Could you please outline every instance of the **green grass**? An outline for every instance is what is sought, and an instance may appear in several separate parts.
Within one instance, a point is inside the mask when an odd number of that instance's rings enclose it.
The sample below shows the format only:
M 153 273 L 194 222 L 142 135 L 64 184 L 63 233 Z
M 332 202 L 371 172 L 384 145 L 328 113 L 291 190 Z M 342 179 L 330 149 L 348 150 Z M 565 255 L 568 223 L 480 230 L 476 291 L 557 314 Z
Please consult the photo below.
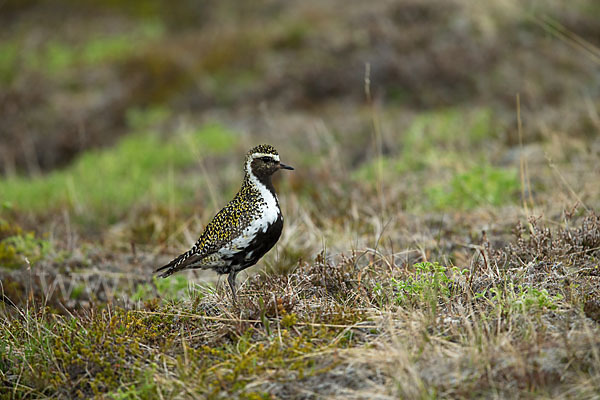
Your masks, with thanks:
M 461 154 L 465 152 L 480 149 L 487 140 L 492 140 L 496 134 L 493 128 L 493 113 L 488 109 L 483 108 L 474 110 L 454 109 L 445 109 L 421 113 L 415 117 L 409 127 L 400 134 L 400 152 L 395 156 L 382 156 L 364 164 L 353 173 L 353 177 L 358 180 L 374 182 L 379 178 L 379 171 L 383 172 L 381 178 L 387 180 L 394 180 L 408 172 L 431 170 L 440 170 L 444 168 L 454 168 L 468 163 Z
M 528 287 L 521 284 L 516 286 L 513 284 L 509 284 L 504 288 L 494 287 L 475 294 L 475 299 L 483 299 L 498 310 L 498 312 L 511 313 L 527 313 L 533 310 L 539 310 L 548 309 L 553 310 L 557 309 L 559 303 L 564 297 L 560 294 L 550 295 L 547 289 L 538 289 L 534 287 Z
M 110 220 L 124 213 L 134 204 L 143 200 L 158 203 L 179 203 L 194 196 L 194 188 L 197 182 L 183 182 L 174 186 L 172 179 L 173 172 L 194 164 L 203 156 L 222 153 L 230 149 L 234 142 L 234 134 L 218 125 L 208 125 L 197 130 L 180 133 L 167 140 L 161 139 L 158 134 L 152 132 L 131 134 L 123 138 L 117 145 L 110 149 L 86 152 L 69 167 L 37 178 L 13 177 L 0 180 L 0 202 L 7 208 L 42 213 L 66 206 L 75 211 L 78 215 L 106 217 Z
M 435 184 L 429 187 L 426 191 L 430 204 L 436 209 L 469 209 L 481 206 L 501 206 L 515 201 L 519 188 L 518 174 L 516 168 L 506 168 L 496 167 L 486 164 L 481 164 L 473 167 L 462 173 L 455 174 L 448 184 Z
M 17 43 L 13 42 L 5 42 L 0 44 L 0 84 L 6 84 L 12 81 L 18 72 L 17 63 L 19 52 Z
M 55 76 L 73 68 L 83 68 L 121 60 L 128 58 L 144 44 L 161 37 L 164 32 L 164 26 L 160 21 L 153 19 L 141 21 L 132 31 L 110 35 L 93 35 L 78 43 L 69 43 L 59 39 L 49 39 L 40 47 L 26 46 L 19 38 L 9 39 L 0 44 L 0 83 L 9 84 L 14 79 L 21 69 L 33 71 L 38 71 L 51 76 Z
M 0 398 L 96 398 L 103 399 L 200 398 L 264 399 L 275 398 L 596 398 L 600 390 L 600 218 L 588 210 L 598 209 L 600 194 L 596 180 L 594 101 L 581 96 L 589 86 L 590 60 L 567 39 L 578 38 L 565 31 L 562 39 L 523 19 L 522 4 L 516 0 L 480 6 L 472 2 L 392 2 L 369 7 L 371 18 L 404 27 L 403 33 L 366 27 L 355 9 L 332 2 L 254 2 L 241 9 L 230 1 L 186 15 L 187 23 L 180 23 L 181 6 L 158 1 L 136 3 L 87 1 L 65 19 L 68 32 L 45 26 L 48 4 L 40 7 L 29 5 L 12 30 L 16 34 L 0 45 L 0 83 L 16 84 L 7 91 L 8 128 L 45 132 L 57 145 L 72 137 L 62 128 L 78 124 L 71 119 L 99 103 L 119 132 L 126 126 L 130 134 L 105 149 L 81 153 L 66 166 L 33 179 L 15 176 L 0 181 L 0 237 L 0 338 Z M 153 270 L 192 242 L 213 214 L 229 198 L 239 177 L 237 135 L 216 125 L 183 131 L 170 129 L 184 121 L 202 121 L 215 117 L 248 130 L 241 143 L 271 142 L 297 171 L 277 174 L 275 184 L 286 222 L 278 245 L 255 266 L 238 276 L 238 305 L 232 304 L 226 276 L 190 273 L 150 281 Z M 582 6 L 598 9 L 593 0 L 585 0 L 565 12 L 557 5 L 535 7 L 589 42 L 591 13 L 581 14 Z M 517 153 L 526 164 L 523 174 L 536 188 L 531 208 L 517 207 L 519 184 Z M 365 107 L 360 70 L 346 69 L 369 60 L 373 107 Z M 518 152 L 516 112 L 511 93 L 521 89 L 524 151 Z M 104 102 L 105 86 L 122 89 L 122 102 Z M 164 19 L 165 25 L 149 23 L 147 34 L 138 18 L 151 14 Z M 65 116 L 60 106 L 81 100 L 83 108 Z M 169 104 L 151 109 L 129 109 L 142 104 Z M 98 26 L 111 28 L 111 34 L 98 35 Z M 129 10 L 114 22 L 112 13 Z M 102 12 L 90 17 L 100 2 Z M 195 284 L 205 278 L 218 283 Z M 27 164 L 15 158 L 16 169 Z
M 153 277 L 153 283 L 160 298 L 164 300 L 170 300 L 181 299 L 188 296 L 189 288 L 190 283 L 185 275 L 176 275 L 168 279 L 160 279 L 156 277 Z M 130 298 L 134 301 L 145 301 L 154 298 L 155 293 L 150 283 L 144 283 L 138 285 Z
M 502 269 L 502 276 L 485 269 L 483 261 L 473 263 L 471 270 L 448 267 L 436 262 L 424 262 L 387 269 L 357 254 L 332 263 L 321 254 L 309 262 L 300 262 L 297 270 L 287 275 L 272 275 L 246 281 L 239 300 L 239 309 L 227 300 L 226 286 L 207 288 L 195 287 L 180 297 L 185 279 L 157 281 L 160 298 L 152 298 L 147 286 L 140 289 L 140 303 L 129 309 L 105 304 L 77 314 L 59 315 L 44 307 L 23 309 L 14 315 L 1 307 L 3 322 L 0 326 L 0 376 L 19 376 L 19 387 L 10 378 L 0 381 L 0 388 L 14 390 L 18 399 L 38 396 L 133 399 L 186 397 L 255 399 L 281 397 L 286 393 L 331 382 L 353 368 L 364 373 L 379 371 L 388 389 L 397 383 L 400 397 L 473 397 L 473 393 L 486 397 L 500 393 L 505 397 L 520 397 L 532 392 L 552 395 L 557 371 L 566 383 L 559 384 L 557 394 L 567 393 L 573 384 L 577 394 L 597 391 L 597 328 L 567 301 L 568 289 L 559 285 L 549 289 L 535 283 L 519 269 Z M 496 257 L 525 263 L 510 252 Z M 566 325 L 572 338 L 560 331 Z M 430 370 L 441 375 L 431 379 Z M 398 368 L 403 359 L 408 368 Z M 171 293 L 175 297 L 161 301 Z
M 422 113 L 416 116 L 408 128 L 401 134 L 400 151 L 396 156 L 382 156 L 365 163 L 353 172 L 352 179 L 374 183 L 380 180 L 386 184 L 393 185 L 407 174 L 417 174 L 434 183 L 422 187 L 422 196 L 428 201 L 413 200 L 420 210 L 424 207 L 430 209 L 470 209 L 481 206 L 500 206 L 514 201 L 519 188 L 519 182 L 516 168 L 496 167 L 490 164 L 485 155 L 486 142 L 495 140 L 496 133 L 493 127 L 493 114 L 488 108 L 470 110 L 458 109 L 445 109 Z M 446 171 L 462 171 L 453 174 L 448 183 L 436 183 L 432 177 Z M 473 154 L 467 158 L 464 154 Z

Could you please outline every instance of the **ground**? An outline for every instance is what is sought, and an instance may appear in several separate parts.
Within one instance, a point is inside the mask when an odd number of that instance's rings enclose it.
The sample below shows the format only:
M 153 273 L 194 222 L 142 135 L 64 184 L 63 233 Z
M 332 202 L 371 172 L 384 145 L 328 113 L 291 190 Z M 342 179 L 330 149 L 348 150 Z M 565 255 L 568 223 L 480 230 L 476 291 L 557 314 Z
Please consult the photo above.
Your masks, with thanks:
M 600 8 L 596 1 L 448 1 L 258 1 L 242 5 L 233 1 L 179 2 L 19 1 L 0 4 L 0 289 L 0 398 L 356 398 L 598 398 L 600 394 L 600 116 Z M 277 174 L 275 182 L 286 223 L 279 244 L 256 265 L 238 276 L 238 305 L 231 302 L 226 280 L 209 271 L 179 273 L 167 279 L 154 279 L 153 270 L 190 247 L 211 217 L 234 195 L 242 181 L 244 152 L 260 143 L 271 143 L 295 170 Z

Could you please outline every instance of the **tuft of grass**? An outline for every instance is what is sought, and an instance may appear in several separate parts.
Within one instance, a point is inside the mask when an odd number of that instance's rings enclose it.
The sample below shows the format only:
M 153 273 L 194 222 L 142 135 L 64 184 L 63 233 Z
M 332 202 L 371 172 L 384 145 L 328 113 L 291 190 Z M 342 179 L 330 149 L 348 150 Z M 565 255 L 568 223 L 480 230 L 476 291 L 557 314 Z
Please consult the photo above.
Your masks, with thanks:
M 145 198 L 152 202 L 161 203 L 172 202 L 176 204 L 193 197 L 194 191 L 192 184 L 169 185 L 168 170 L 177 170 L 192 165 L 200 155 L 216 154 L 223 153 L 234 144 L 234 134 L 219 125 L 207 125 L 195 131 L 183 132 L 166 141 L 161 139 L 158 134 L 152 132 L 131 134 L 125 137 L 112 149 L 93 151 L 85 153 L 72 165 L 65 170 L 55 171 L 45 176 L 33 178 L 11 177 L 0 180 L 0 202 L 12 205 L 14 209 L 28 210 L 39 213 L 67 206 L 82 218 L 93 221 L 95 217 L 103 217 L 113 221 L 125 212 L 135 203 Z

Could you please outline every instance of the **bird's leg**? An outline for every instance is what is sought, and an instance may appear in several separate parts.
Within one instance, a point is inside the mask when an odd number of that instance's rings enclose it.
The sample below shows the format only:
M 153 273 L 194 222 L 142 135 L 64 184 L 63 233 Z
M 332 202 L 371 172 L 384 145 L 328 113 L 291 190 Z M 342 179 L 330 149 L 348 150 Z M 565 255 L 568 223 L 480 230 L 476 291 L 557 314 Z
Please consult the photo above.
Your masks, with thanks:
M 231 271 L 228 276 L 228 282 L 230 286 L 232 293 L 233 303 L 235 304 L 237 303 L 236 298 L 236 288 L 235 290 L 236 283 L 236 279 L 237 271 Z

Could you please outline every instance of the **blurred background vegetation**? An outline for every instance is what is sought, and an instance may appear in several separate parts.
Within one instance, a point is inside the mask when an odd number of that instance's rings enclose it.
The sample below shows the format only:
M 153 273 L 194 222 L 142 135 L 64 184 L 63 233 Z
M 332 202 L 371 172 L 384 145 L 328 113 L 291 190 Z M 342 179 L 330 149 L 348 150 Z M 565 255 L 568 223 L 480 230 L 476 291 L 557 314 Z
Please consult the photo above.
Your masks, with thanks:
M 190 243 L 210 216 L 238 189 L 243 153 L 256 143 L 271 142 L 297 170 L 279 182 L 287 214 L 300 221 L 290 228 L 288 242 L 277 264 L 293 264 L 300 256 L 316 252 L 324 242 L 342 251 L 348 242 L 368 243 L 379 228 L 365 228 L 361 221 L 375 216 L 379 219 L 406 214 L 435 219 L 447 212 L 462 215 L 480 209 L 493 216 L 506 210 L 558 212 L 576 201 L 592 208 L 598 205 L 600 62 L 600 4 L 595 0 L 553 1 L 498 0 L 483 3 L 464 0 L 332 1 L 139 1 L 4 0 L 0 4 L 0 246 L 0 259 L 10 266 L 25 265 L 25 259 L 42 260 L 52 249 L 74 254 L 88 239 L 128 253 L 130 243 L 151 254 L 144 267 L 148 272 L 159 254 L 176 252 Z M 397 238 L 403 246 L 416 241 L 406 231 Z
M 597 398 L 600 378 L 600 216 L 600 111 L 600 0 L 250 0 L 0 0 L 0 398 L 270 398 L 408 398 L 563 398 Z M 271 143 L 295 170 L 275 177 L 286 223 L 280 242 L 256 266 L 239 275 L 239 307 L 232 306 L 214 272 L 185 272 L 159 282 L 151 272 L 191 246 L 204 226 L 240 187 L 244 152 L 260 143 Z

